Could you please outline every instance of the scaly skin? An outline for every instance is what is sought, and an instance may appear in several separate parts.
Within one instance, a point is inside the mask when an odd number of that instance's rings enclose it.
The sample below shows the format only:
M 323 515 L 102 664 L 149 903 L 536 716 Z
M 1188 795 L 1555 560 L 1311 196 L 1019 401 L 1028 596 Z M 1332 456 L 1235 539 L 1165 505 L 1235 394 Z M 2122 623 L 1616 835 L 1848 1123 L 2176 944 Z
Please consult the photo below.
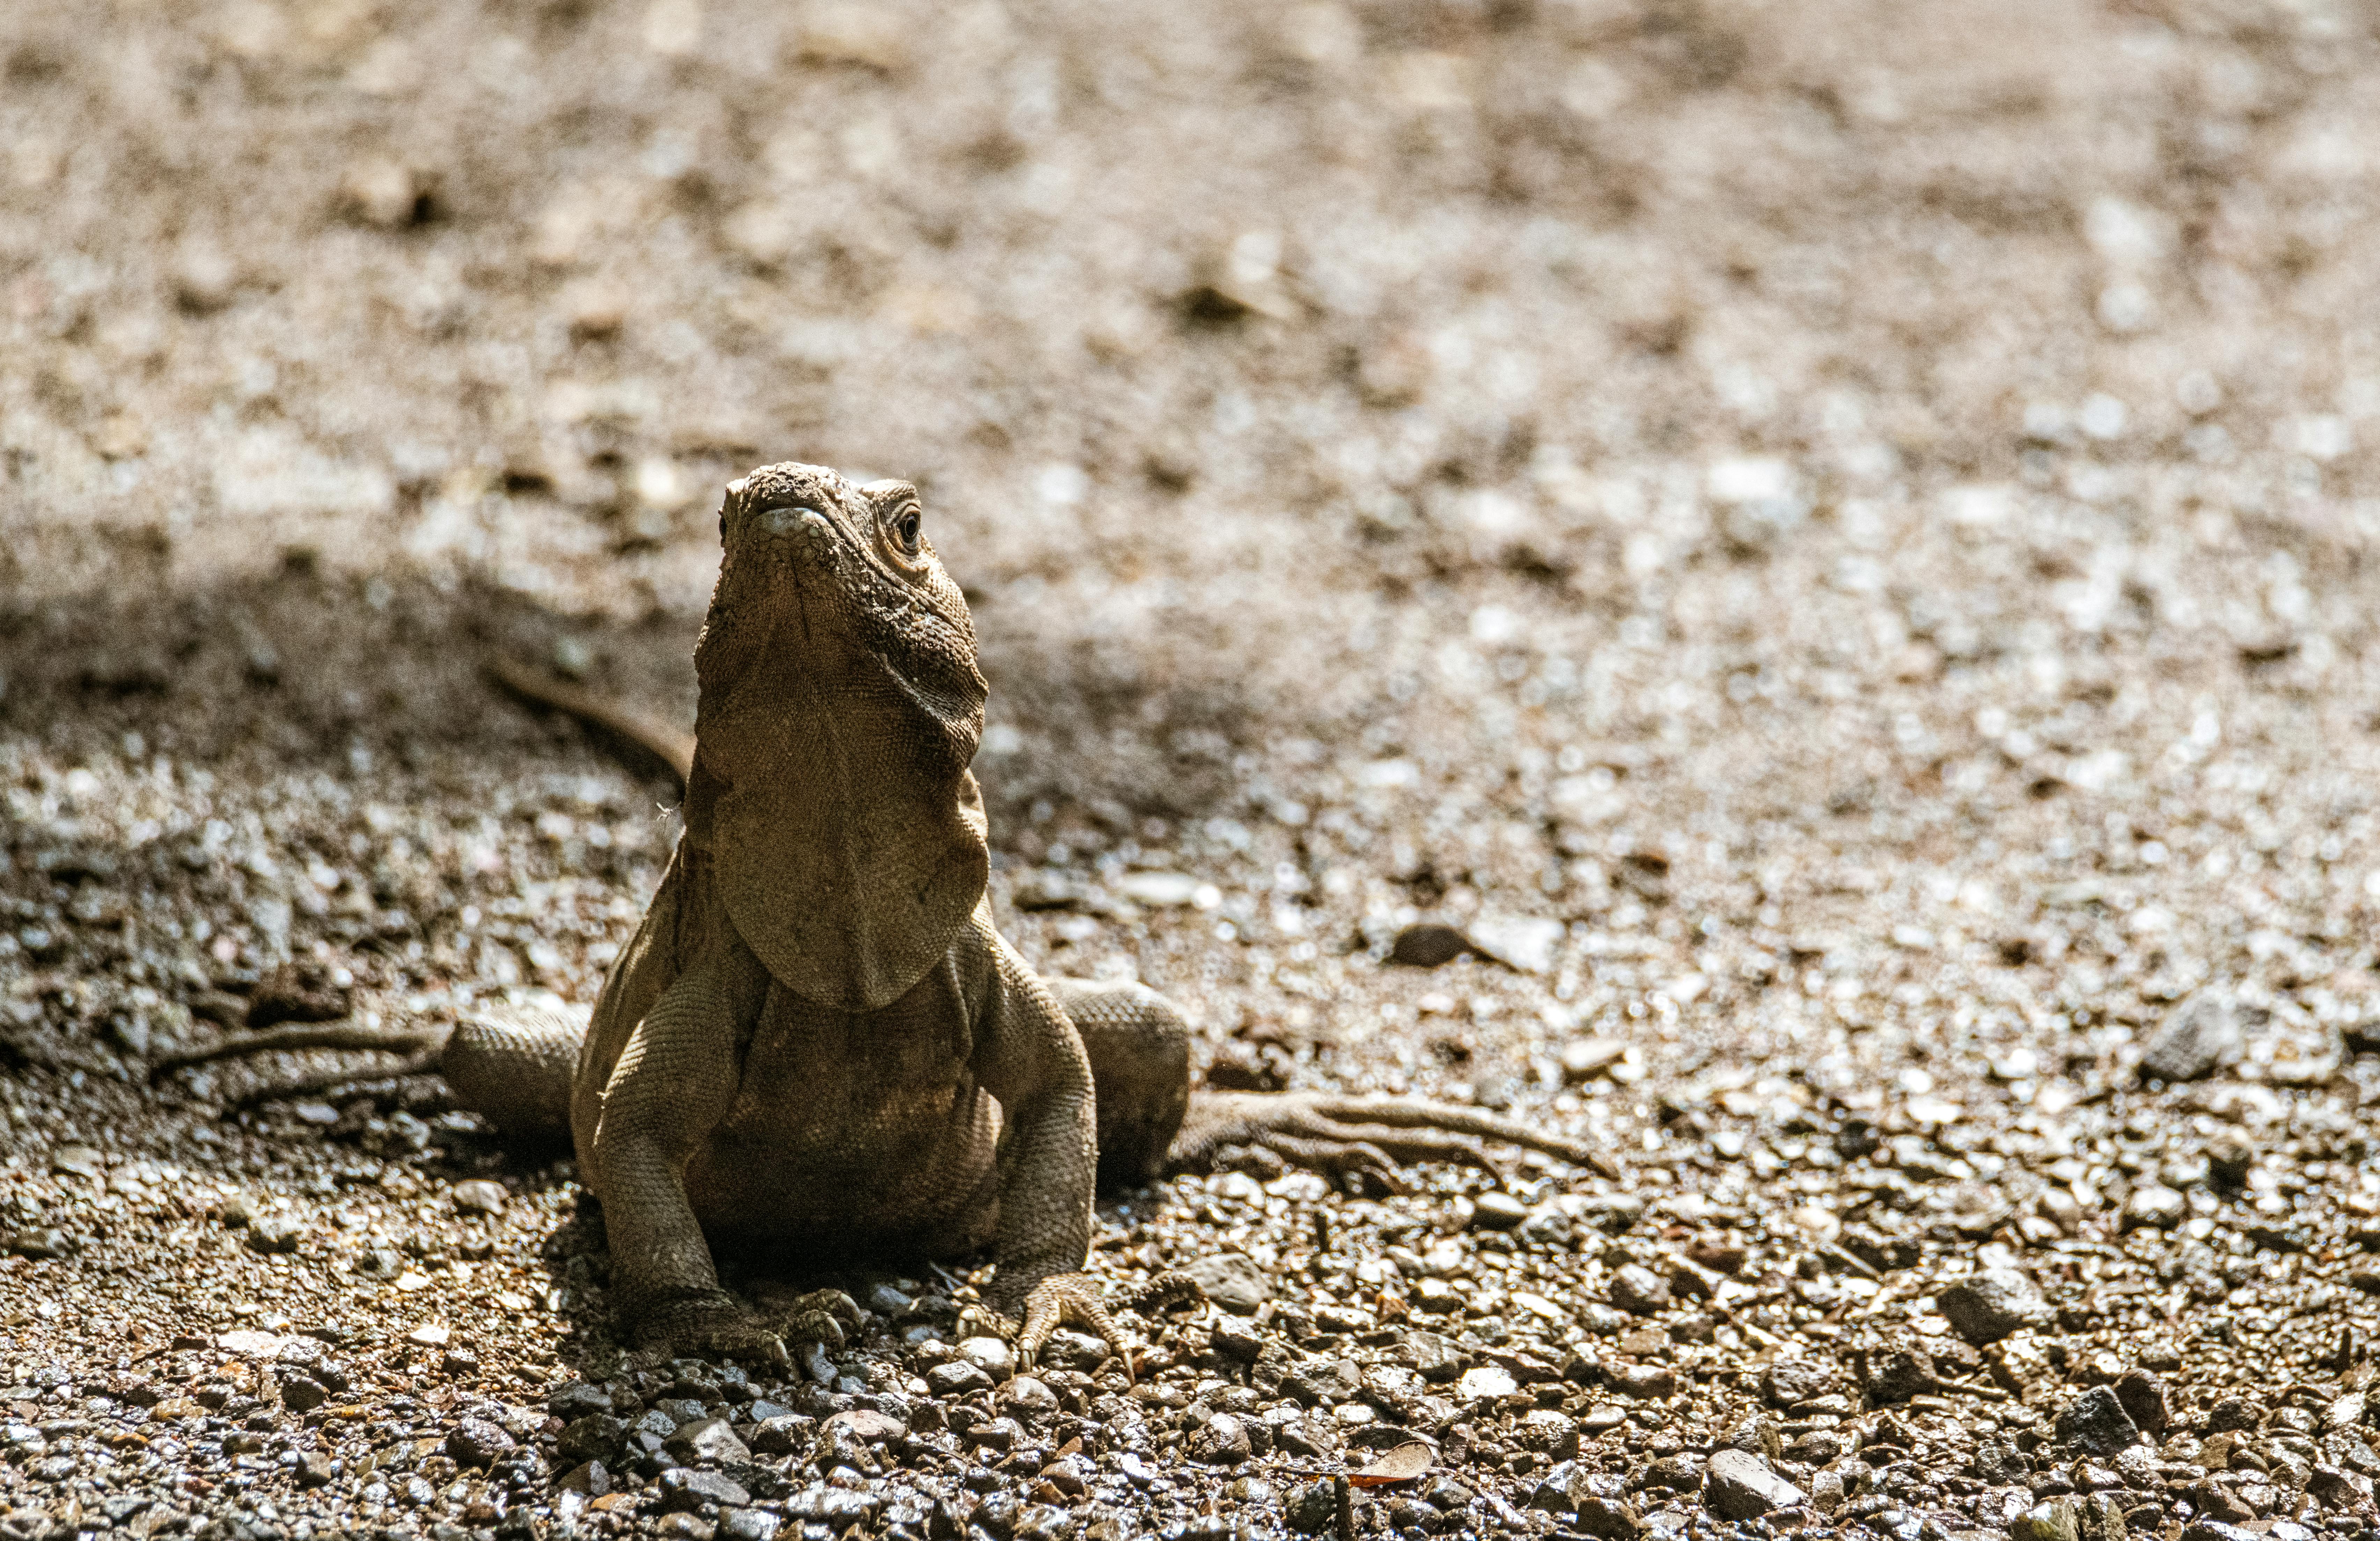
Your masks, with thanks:
M 1140 1183 L 1176 1170 L 1292 1163 L 1394 1185 L 1392 1157 L 1490 1164 L 1480 1141 L 1498 1139 L 1581 1160 L 1585 1148 L 1474 1110 L 1402 1099 L 1190 1095 L 1187 1023 L 1172 1005 L 1146 987 L 1036 977 L 993 927 L 983 804 L 969 770 L 986 699 L 965 604 L 919 531 L 917 492 L 905 483 L 856 486 L 826 468 L 789 464 L 761 468 L 729 486 L 722 514 L 723 567 L 696 657 L 700 693 L 683 839 L 636 936 L 612 970 L 583 1039 L 552 1020 L 467 1022 L 432 1056 L 468 1105 L 511 1133 L 550 1132 L 565 1103 L 583 1178 L 603 1205 L 622 1324 L 642 1347 L 784 1363 L 785 1340 L 840 1343 L 839 1296 L 806 1297 L 781 1332 L 720 1288 L 711 1248 L 724 1243 L 806 1258 L 956 1256 L 990 1245 L 998 1266 L 991 1295 L 1028 1364 L 1057 1326 L 1076 1324 L 1124 1346 L 1087 1267 L 1095 1186 Z M 353 1030 L 310 1030 L 326 1046 L 358 1047 Z M 578 1048 L 566 1095 L 555 1067 Z

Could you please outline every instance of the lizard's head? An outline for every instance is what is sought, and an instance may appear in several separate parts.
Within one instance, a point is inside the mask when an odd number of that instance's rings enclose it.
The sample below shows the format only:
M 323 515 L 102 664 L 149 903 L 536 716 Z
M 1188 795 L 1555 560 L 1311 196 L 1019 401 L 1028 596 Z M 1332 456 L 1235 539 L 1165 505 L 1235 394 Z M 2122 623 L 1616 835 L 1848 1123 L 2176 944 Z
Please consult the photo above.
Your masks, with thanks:
M 855 484 L 828 468 L 789 463 L 764 467 L 728 485 L 722 511 L 722 566 L 696 658 L 699 688 L 696 764 L 686 797 L 689 839 L 710 851 L 730 920 L 784 986 L 845 1010 L 874 1009 L 904 994 L 938 960 L 983 893 L 989 856 L 980 798 L 967 767 L 980 737 L 986 691 L 965 602 L 925 537 L 917 490 L 905 482 Z
M 728 485 L 722 511 L 722 567 L 697 662 L 707 698 L 715 677 L 795 672 L 893 684 L 923 712 L 965 740 L 959 768 L 973 753 L 985 696 L 967 606 L 925 535 L 918 491 L 906 482 L 882 481 L 857 486 L 829 468 L 784 462 L 761 468 Z

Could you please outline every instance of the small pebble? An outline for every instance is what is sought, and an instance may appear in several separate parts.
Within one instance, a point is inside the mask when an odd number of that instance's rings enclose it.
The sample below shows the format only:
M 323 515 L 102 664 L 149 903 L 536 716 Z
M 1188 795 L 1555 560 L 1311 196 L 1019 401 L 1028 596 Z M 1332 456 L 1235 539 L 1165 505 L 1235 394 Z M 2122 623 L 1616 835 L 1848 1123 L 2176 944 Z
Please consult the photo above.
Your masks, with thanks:
M 57 1173 L 91 1179 L 103 1177 L 106 1170 L 105 1159 L 100 1151 L 86 1145 L 69 1144 L 58 1147 L 51 1155 L 51 1168 Z
M 2056 1312 L 2029 1278 L 2013 1268 L 1987 1269 L 1958 1280 L 1937 1293 L 1937 1308 L 1965 1340 L 1980 1346 L 1994 1343 L 2018 1331 L 2046 1327 L 2056 1320 Z
M 1410 924 L 1399 932 L 1390 946 L 1389 960 L 1392 963 L 1422 969 L 1436 969 L 1473 949 L 1471 940 L 1457 928 L 1441 923 L 1422 922 Z
M 1631 1263 L 1621 1267 L 1613 1276 L 1610 1287 L 1610 1303 L 1622 1310 L 1639 1315 L 1653 1315 L 1668 1308 L 1671 1303 L 1670 1282 L 1640 1264 Z
M 303 1220 L 292 1214 L 277 1213 L 254 1217 L 249 1223 L 247 1243 L 250 1250 L 261 1254 L 294 1254 L 298 1252 L 306 1229 Z
M 740 1462 L 748 1460 L 751 1453 L 725 1419 L 712 1417 L 698 1419 L 679 1427 L 664 1439 L 664 1448 L 679 1459 L 688 1462 Z
M 457 1210 L 466 1213 L 492 1216 L 500 1215 L 505 1208 L 509 1196 L 504 1185 L 492 1180 L 480 1179 L 457 1182 L 451 1190 L 452 1200 Z
M 979 1370 L 993 1382 L 1005 1381 L 1015 1368 L 1015 1355 L 1013 1347 L 1002 1339 L 979 1336 L 963 1339 L 957 1347 L 961 1359 Z
M 1763 1457 L 1728 1448 L 1711 1455 L 1705 1478 L 1705 1502 L 1711 1510 L 1724 1519 L 1740 1521 L 1752 1519 L 1774 1510 L 1794 1506 L 1806 1501 L 1807 1494 L 1774 1471 Z
M 1472 1225 L 1477 1229 L 1506 1232 L 1516 1228 L 1528 1217 L 1528 1209 L 1522 1202 L 1507 1193 L 1489 1192 L 1476 1195 L 1473 1202 Z
M 516 1440 L 493 1424 L 477 1417 L 464 1417 L 446 1437 L 445 1451 L 458 1465 L 468 1468 L 490 1467 L 516 1449 Z

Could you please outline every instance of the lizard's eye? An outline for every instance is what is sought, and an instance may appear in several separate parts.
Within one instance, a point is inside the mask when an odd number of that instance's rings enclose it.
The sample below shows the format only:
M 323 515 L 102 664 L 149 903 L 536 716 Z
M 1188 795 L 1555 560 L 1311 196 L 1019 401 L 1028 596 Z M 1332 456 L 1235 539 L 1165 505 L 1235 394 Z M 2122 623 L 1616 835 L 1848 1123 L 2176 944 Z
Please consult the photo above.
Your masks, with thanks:
M 905 560 L 919 557 L 923 550 L 922 516 L 918 505 L 912 499 L 905 499 L 881 511 L 879 527 L 884 532 L 884 538 L 896 556 Z
M 922 577 L 926 569 L 927 550 L 922 531 L 922 509 L 916 487 L 910 483 L 888 480 L 871 483 L 859 489 L 875 511 L 877 537 L 880 553 L 897 570 L 913 579 Z

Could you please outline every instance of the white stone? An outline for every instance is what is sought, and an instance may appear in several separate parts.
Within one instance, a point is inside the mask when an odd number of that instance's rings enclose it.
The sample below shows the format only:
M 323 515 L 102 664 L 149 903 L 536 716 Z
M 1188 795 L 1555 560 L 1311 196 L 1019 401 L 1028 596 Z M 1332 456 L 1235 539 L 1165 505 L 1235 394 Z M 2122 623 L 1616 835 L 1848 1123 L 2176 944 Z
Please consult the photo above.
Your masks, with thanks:
M 1128 872 L 1116 880 L 1116 887 L 1122 895 L 1136 903 L 1154 908 L 1177 908 L 1191 905 L 1196 900 L 1199 885 L 1196 879 L 1185 874 L 1169 871 Z
M 1563 922 L 1549 918 L 1481 915 L 1474 920 L 1465 931 L 1478 948 L 1513 968 L 1529 973 L 1545 973 L 1552 969 L 1556 950 L 1567 932 Z
M 1714 500 L 1730 505 L 1761 502 L 1787 497 L 1793 490 L 1792 468 L 1783 459 L 1763 456 L 1723 459 L 1709 466 L 1706 475 L 1706 490 Z
M 996 1382 L 1006 1380 L 1014 1372 L 1015 1364 L 1014 1353 L 1011 1345 L 998 1338 L 983 1336 L 963 1339 L 957 1347 L 960 1357 L 974 1364 Z

